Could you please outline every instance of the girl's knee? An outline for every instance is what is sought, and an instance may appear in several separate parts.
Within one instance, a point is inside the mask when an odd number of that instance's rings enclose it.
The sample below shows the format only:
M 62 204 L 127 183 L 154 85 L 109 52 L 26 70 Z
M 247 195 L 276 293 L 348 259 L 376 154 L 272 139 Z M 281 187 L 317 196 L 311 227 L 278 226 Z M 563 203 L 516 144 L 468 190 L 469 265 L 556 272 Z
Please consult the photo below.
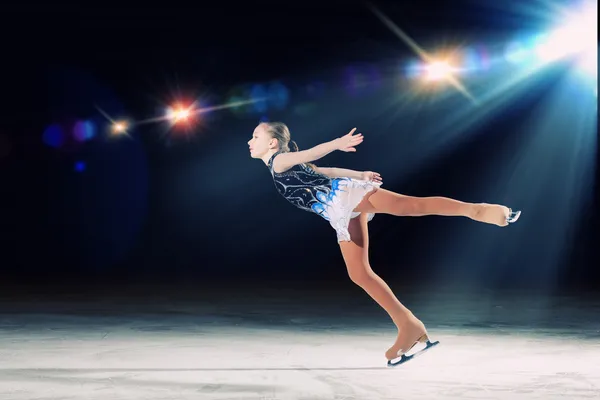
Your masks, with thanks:
M 348 265 L 348 273 L 350 280 L 359 286 L 363 286 L 366 283 L 372 279 L 372 271 L 368 263 L 361 262 L 363 263 L 357 263 L 353 265 Z

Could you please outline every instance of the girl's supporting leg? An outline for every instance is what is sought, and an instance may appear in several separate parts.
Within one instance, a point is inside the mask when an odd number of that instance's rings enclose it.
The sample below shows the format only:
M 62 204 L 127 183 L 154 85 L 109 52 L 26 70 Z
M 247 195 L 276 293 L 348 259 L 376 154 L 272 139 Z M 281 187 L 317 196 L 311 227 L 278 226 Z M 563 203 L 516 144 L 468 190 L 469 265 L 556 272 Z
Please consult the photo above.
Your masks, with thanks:
M 351 220 L 349 226 L 351 241 L 339 243 L 350 279 L 366 292 L 388 313 L 398 329 L 398 334 L 394 345 L 386 351 L 386 358 L 390 360 L 407 351 L 426 331 L 424 324 L 419 320 L 398 300 L 389 287 L 371 268 L 368 255 L 369 236 L 368 236 L 367 215 L 363 212 L 360 216 Z

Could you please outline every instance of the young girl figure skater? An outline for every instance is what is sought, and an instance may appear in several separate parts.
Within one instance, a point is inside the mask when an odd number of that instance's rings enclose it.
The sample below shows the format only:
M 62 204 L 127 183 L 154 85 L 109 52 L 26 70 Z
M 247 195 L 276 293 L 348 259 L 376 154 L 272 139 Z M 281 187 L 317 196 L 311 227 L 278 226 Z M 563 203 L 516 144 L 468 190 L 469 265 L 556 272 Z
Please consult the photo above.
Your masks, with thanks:
M 382 182 L 380 174 L 369 171 L 361 172 L 347 169 L 318 167 L 310 163 L 334 151 L 355 152 L 356 148 L 363 140 L 362 134 L 355 134 L 356 128 L 341 137 L 300 152 L 292 139 L 288 127 L 282 122 L 263 122 L 256 127 L 248 144 L 252 158 L 261 159 L 269 168 L 278 192 L 296 207 L 319 215 L 329 222 L 337 234 L 337 238 L 350 279 L 365 291 L 388 313 L 398 330 L 396 341 L 385 353 L 389 366 L 394 366 L 409 360 L 417 354 L 406 355 L 417 343 L 425 343 L 425 347 L 421 352 L 440 342 L 431 343 L 424 324 L 397 299 L 387 284 L 371 269 L 368 256 L 369 237 L 367 223 L 378 213 L 400 216 L 421 216 L 432 215 L 465 217 L 481 222 L 503 227 L 517 221 L 521 211 L 514 212 L 506 206 L 482 203 L 474 204 L 443 197 L 415 197 L 403 195 L 381 188 Z

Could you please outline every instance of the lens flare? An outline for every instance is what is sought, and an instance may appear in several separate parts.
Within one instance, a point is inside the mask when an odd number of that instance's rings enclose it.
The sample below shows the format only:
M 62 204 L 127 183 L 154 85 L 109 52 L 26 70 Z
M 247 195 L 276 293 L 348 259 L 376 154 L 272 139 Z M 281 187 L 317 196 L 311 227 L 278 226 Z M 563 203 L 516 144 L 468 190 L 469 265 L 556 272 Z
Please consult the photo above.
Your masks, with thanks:
M 191 114 L 189 108 L 185 108 L 180 106 L 176 106 L 167 109 L 167 116 L 171 121 L 175 123 L 179 122 L 186 121 L 188 120 Z
M 113 134 L 117 135 L 126 133 L 126 132 L 128 128 L 128 124 L 124 121 L 120 121 L 113 123 L 111 131 Z
M 444 79 L 448 79 L 452 74 L 454 72 L 454 68 L 447 62 L 443 61 L 438 61 L 430 64 L 425 67 L 425 79 L 429 81 L 439 81 Z

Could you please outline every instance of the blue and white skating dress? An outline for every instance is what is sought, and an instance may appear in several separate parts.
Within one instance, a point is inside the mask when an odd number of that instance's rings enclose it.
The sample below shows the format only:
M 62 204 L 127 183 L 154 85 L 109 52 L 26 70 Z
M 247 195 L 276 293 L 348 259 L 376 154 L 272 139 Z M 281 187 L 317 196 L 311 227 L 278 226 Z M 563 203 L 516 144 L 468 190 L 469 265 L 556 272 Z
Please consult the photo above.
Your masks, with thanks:
M 348 225 L 351 219 L 361 214 L 353 211 L 367 193 L 380 186 L 380 183 L 346 178 L 332 178 L 318 173 L 305 164 L 298 164 L 282 173 L 276 173 L 273 169 L 273 159 L 282 152 L 277 152 L 268 160 L 268 167 L 273 177 L 274 183 L 279 193 L 291 203 L 300 209 L 318 214 L 330 223 L 332 227 L 336 230 L 338 242 L 351 240 L 348 229 Z M 372 220 L 374 214 L 368 213 L 368 221 Z

